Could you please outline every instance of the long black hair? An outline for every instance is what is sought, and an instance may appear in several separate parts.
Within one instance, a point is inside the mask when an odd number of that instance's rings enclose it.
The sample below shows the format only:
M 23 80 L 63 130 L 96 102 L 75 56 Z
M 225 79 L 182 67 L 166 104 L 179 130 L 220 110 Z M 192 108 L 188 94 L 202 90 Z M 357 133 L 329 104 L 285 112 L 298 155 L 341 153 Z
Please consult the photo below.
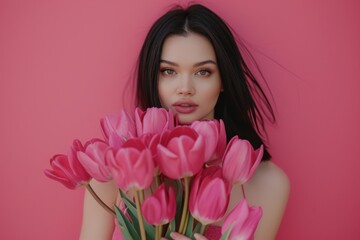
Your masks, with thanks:
M 169 11 L 158 19 L 152 26 L 146 37 L 139 56 L 137 70 L 137 87 L 136 96 L 137 106 L 144 109 L 150 107 L 161 107 L 158 91 L 158 82 L 161 52 L 165 39 L 171 35 L 185 35 L 191 32 L 199 34 L 206 37 L 212 43 L 216 56 L 224 91 L 220 93 L 215 109 L 215 118 L 224 120 L 228 140 L 237 134 L 241 139 L 246 139 L 251 143 L 254 148 L 258 148 L 264 141 L 266 134 L 264 126 L 264 116 L 273 121 L 275 121 L 274 113 L 270 103 L 263 90 L 243 59 L 236 41 L 230 29 L 222 19 L 209 9 L 201 5 L 197 4 L 184 8 L 179 6 Z M 271 157 L 266 147 L 265 148 L 263 160 L 269 160 Z M 247 54 L 250 53 L 245 49 Z

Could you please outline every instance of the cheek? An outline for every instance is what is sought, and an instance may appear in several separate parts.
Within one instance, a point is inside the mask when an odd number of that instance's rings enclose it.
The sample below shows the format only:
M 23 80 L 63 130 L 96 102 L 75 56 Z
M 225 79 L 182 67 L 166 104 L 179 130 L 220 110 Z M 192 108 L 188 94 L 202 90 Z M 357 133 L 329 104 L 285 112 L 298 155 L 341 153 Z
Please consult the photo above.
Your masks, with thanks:
M 217 99 L 221 91 L 222 87 L 222 85 L 217 83 L 214 83 L 213 85 L 206 87 L 208 88 L 203 88 L 203 93 L 207 98 L 210 101 L 217 101 Z
M 163 83 L 159 82 L 158 89 L 158 93 L 160 102 L 162 106 L 163 107 L 167 108 L 168 106 L 167 100 L 169 99 L 169 91 L 167 87 L 166 86 L 165 87 Z

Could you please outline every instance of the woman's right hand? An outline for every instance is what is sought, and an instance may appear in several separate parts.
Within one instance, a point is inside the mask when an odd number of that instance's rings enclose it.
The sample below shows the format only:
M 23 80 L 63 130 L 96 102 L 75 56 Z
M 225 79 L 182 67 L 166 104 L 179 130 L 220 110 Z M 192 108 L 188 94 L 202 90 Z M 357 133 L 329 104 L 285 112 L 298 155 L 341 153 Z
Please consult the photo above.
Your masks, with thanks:
M 170 235 L 173 240 L 191 240 L 191 239 L 181 234 L 176 232 L 172 232 Z M 201 235 L 202 234 L 195 233 L 194 236 L 196 240 L 208 240 L 205 236 Z M 162 238 L 162 240 L 167 240 L 166 238 Z

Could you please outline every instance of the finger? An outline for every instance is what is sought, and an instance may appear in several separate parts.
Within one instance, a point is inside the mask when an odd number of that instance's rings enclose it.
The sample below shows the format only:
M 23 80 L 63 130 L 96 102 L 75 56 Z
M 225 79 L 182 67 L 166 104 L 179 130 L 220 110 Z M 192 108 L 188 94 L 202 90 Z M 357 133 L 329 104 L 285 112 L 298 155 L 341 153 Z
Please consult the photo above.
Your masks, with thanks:
M 195 233 L 194 236 L 196 240 L 208 240 L 205 236 L 201 235 L 202 234 Z
M 176 232 L 173 232 L 169 235 L 171 236 L 173 240 L 190 240 L 190 238 L 188 238 L 185 236 Z

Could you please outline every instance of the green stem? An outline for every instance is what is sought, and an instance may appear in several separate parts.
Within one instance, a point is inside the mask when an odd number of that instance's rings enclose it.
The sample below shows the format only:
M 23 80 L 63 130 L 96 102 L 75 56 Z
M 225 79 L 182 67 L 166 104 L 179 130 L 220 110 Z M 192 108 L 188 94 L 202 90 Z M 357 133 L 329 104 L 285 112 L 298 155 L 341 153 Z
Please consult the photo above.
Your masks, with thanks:
M 146 240 L 146 233 L 145 231 L 143 217 L 141 212 L 140 195 L 141 194 L 140 191 L 135 191 L 135 198 L 137 213 L 139 224 L 141 236 L 141 240 Z
M 187 212 L 184 225 L 183 232 L 182 234 L 186 234 L 185 233 L 187 229 L 189 217 L 189 213 L 187 210 Z
M 145 198 L 145 194 L 144 190 L 140 190 L 140 204 L 142 204 Z
M 160 225 L 156 225 L 155 228 L 155 240 L 161 240 L 162 234 L 163 226 L 161 223 Z
M 161 225 L 163 224 L 159 225 L 159 240 L 161 239 L 163 229 L 163 225 Z
M 96 193 L 93 189 L 90 184 L 87 184 L 86 187 L 87 189 L 98 203 L 108 212 L 114 216 L 116 216 L 116 214 L 114 210 L 112 209 L 101 200 L 101 199 Z
M 185 223 L 186 223 L 186 219 L 188 214 L 188 207 L 189 191 L 189 187 L 190 177 L 186 177 L 184 178 L 185 184 L 185 190 L 183 206 L 181 219 L 179 229 L 179 233 L 183 234 L 185 232 L 186 228 Z
M 155 228 L 155 240 L 159 240 L 160 239 L 159 232 L 159 225 L 156 225 Z

